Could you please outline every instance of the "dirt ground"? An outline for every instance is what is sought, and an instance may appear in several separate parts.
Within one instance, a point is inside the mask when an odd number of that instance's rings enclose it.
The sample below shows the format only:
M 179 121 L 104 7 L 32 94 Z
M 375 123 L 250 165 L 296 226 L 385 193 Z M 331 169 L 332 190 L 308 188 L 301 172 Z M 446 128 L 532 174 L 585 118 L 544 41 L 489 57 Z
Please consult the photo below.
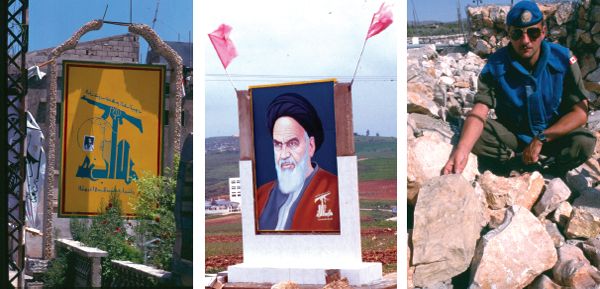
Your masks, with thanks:
M 368 199 L 391 200 L 397 200 L 397 180 L 384 180 L 382 181 L 363 181 L 359 182 L 359 199 Z
M 242 235 L 234 235 L 230 236 L 205 236 L 205 243 L 225 243 L 242 242 Z M 397 233 L 397 229 L 382 229 L 375 228 L 369 229 L 361 230 L 361 237 L 382 236 L 389 235 L 393 235 Z

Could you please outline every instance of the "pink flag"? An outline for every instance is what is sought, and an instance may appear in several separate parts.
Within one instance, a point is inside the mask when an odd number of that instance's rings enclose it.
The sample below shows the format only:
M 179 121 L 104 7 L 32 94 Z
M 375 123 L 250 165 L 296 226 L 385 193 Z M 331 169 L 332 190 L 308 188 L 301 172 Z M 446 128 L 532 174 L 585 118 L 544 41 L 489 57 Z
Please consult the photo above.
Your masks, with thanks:
M 221 24 L 218 29 L 209 34 L 208 35 L 222 63 L 225 69 L 233 59 L 237 56 L 237 52 L 233 43 L 229 37 L 232 27 L 225 24 Z
M 372 19 L 371 25 L 370 25 L 366 39 L 367 39 L 378 34 L 382 31 L 386 29 L 393 21 L 392 5 L 388 5 L 386 6 L 384 1 L 381 6 L 378 12 L 375 13 Z

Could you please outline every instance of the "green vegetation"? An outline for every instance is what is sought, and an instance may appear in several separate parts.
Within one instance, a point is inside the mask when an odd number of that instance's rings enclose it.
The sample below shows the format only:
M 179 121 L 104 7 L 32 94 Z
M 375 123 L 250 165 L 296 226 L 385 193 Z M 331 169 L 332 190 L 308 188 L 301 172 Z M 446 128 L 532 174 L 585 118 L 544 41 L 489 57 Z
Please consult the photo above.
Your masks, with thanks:
M 239 254 L 243 253 L 243 249 L 242 242 L 236 242 L 232 243 L 205 243 L 205 258 L 215 256 L 221 256 Z
M 384 275 L 395 272 L 397 272 L 397 264 L 387 264 L 389 265 L 385 265 L 382 267 L 383 275 Z
M 224 215 L 218 214 L 216 215 L 207 215 L 205 216 L 205 220 L 217 219 L 220 218 L 225 217 L 230 215 Z
M 383 157 L 387 156 L 396 157 L 397 153 L 397 139 L 392 137 L 377 137 L 355 136 L 355 149 L 357 158 L 361 159 L 362 158 Z
M 361 229 L 377 228 L 382 229 L 390 228 L 393 229 L 397 229 L 397 222 L 395 221 L 391 221 L 381 220 L 383 221 L 366 222 L 362 222 L 361 225 Z
M 377 200 L 365 199 L 361 199 L 360 198 L 359 203 L 361 209 L 384 209 L 391 210 L 392 205 L 393 206 L 397 206 L 397 201 L 395 200 Z
M 216 197 L 220 195 L 228 194 L 229 177 L 239 177 L 239 161 L 240 159 L 239 152 L 233 152 L 229 151 L 225 152 L 210 153 L 206 155 L 205 160 L 205 199 L 208 199 Z
M 457 21 L 449 23 L 438 23 L 430 25 L 419 25 L 413 26 L 411 20 L 407 25 L 407 37 L 420 36 L 427 36 L 446 35 L 461 34 L 460 28 Z M 463 32 L 467 33 L 465 32 L 468 30 L 467 25 L 467 21 L 463 19 L 462 24 L 463 28 Z
M 369 236 L 361 237 L 361 246 L 362 250 L 380 250 L 391 249 L 397 246 L 397 235 L 382 235 L 380 236 L 376 236 L 376 240 L 372 240 L 373 236 Z
M 371 158 L 364 160 L 358 161 L 358 169 L 359 181 L 386 180 L 397 180 L 397 156 L 392 157 L 385 157 Z
M 211 226 L 205 227 L 205 232 L 206 236 L 212 236 L 233 235 L 241 235 L 242 233 L 242 228 L 241 223 L 233 223 L 231 224 L 227 224 L 216 226 Z
M 205 270 L 205 274 L 216 274 L 222 271 L 227 271 L 227 268 L 216 267 L 212 267 L 214 268 L 211 268 L 207 270 Z
M 128 260 L 134 262 L 142 262 L 142 256 L 141 252 L 131 247 L 135 241 L 134 237 L 127 234 L 127 228 L 131 228 L 131 224 L 124 217 L 125 215 L 119 193 L 116 188 L 109 194 L 109 199 L 106 204 L 103 198 L 99 204 L 98 215 L 89 219 L 83 218 L 71 218 L 70 223 L 70 230 L 74 240 L 80 242 L 89 247 L 94 247 L 104 251 L 108 252 L 108 258 L 102 258 L 102 284 L 111 284 L 115 273 L 110 262 L 112 260 Z
M 72 251 L 63 247 L 55 246 L 56 250 L 56 257 L 49 262 L 46 272 L 44 272 L 42 278 L 44 282 L 44 287 L 52 288 L 59 287 L 65 287 L 69 284 L 73 284 L 75 276 L 69 275 L 67 273 L 68 266 L 70 262 L 72 263 L 73 258 Z
M 167 271 L 171 271 L 173 256 L 173 248 L 176 234 L 175 217 L 175 202 L 177 181 L 176 177 L 179 164 L 179 155 L 175 155 L 174 162 L 174 169 L 166 168 L 165 172 L 167 176 L 157 176 L 143 171 L 143 177 L 135 181 L 138 186 L 138 196 L 129 199 L 134 202 L 130 204 L 137 216 L 138 224 L 133 228 L 137 235 L 142 237 L 137 244 L 139 245 L 151 240 L 156 240 L 149 246 L 143 248 L 148 251 L 148 256 L 152 256 L 152 264 L 158 268 Z

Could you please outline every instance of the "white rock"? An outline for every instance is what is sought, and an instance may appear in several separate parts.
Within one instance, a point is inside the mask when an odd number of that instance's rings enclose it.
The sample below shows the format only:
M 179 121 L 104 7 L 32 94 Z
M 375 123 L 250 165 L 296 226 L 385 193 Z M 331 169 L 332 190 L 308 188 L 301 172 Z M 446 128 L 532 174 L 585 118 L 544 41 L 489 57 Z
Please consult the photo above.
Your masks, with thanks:
M 474 189 L 461 174 L 452 174 L 433 178 L 424 183 L 419 192 L 419 197 L 415 209 L 415 219 L 413 231 L 413 263 L 416 267 L 412 280 L 416 286 L 425 287 L 458 275 L 467 269 L 473 256 L 484 220 L 483 215 L 484 209 Z
M 523 288 L 529 284 L 541 273 L 553 267 L 557 260 L 557 254 L 552 240 L 539 220 L 527 210 L 519 206 L 514 206 L 508 209 L 504 222 L 496 229 L 489 232 L 479 241 L 471 267 L 472 277 L 471 288 Z

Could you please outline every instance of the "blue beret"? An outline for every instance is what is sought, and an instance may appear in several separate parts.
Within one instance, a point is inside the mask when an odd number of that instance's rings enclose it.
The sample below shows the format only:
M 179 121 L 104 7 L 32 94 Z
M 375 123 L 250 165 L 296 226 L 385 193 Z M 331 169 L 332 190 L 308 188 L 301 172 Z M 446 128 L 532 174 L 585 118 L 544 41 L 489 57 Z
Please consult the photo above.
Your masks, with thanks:
M 521 1 L 512 7 L 508 13 L 506 19 L 506 23 L 507 27 L 511 25 L 518 28 L 521 28 L 533 25 L 543 20 L 543 14 L 539 9 L 536 3 L 529 1 Z

